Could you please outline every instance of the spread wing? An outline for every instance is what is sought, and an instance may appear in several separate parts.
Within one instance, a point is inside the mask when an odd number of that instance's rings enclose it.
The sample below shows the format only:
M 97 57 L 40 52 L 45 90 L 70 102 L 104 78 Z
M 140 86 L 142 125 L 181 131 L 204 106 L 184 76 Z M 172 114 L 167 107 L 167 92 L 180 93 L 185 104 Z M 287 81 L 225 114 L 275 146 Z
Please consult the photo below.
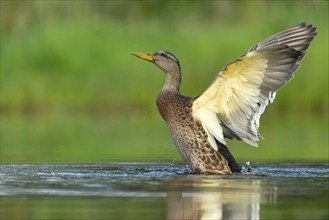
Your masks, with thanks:
M 213 148 L 217 150 L 216 139 L 226 145 L 224 137 L 242 140 L 251 145 L 256 146 L 260 136 L 258 132 L 260 117 L 268 104 L 273 102 L 276 92 L 290 80 L 293 78 L 293 74 L 299 67 L 298 61 L 302 59 L 306 50 L 316 34 L 315 27 L 304 23 L 279 33 L 257 44 L 239 58 L 222 69 L 208 89 L 194 101 L 192 107 L 193 115 L 196 119 L 200 120 L 208 135 L 208 140 Z

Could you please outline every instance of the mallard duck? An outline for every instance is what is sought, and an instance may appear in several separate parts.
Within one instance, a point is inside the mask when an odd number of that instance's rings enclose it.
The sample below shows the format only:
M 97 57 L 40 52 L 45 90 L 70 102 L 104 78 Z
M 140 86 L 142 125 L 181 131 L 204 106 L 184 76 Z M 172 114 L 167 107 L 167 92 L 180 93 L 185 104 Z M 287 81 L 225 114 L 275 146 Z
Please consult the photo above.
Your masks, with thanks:
M 199 97 L 188 97 L 180 94 L 181 76 L 181 69 L 179 61 L 176 56 L 169 52 L 160 50 L 154 53 L 144 53 L 134 52 L 133 55 L 153 63 L 165 73 L 165 82 L 156 99 L 158 110 L 166 123 L 173 142 L 181 156 L 193 173 L 202 174 L 230 174 L 238 172 L 242 169 L 226 146 L 225 138 L 241 140 L 255 147 L 260 138 L 259 130 L 259 120 L 267 105 L 273 102 L 277 91 L 293 78 L 293 74 L 300 66 L 298 62 L 304 57 L 306 50 L 316 35 L 316 27 L 302 23 L 296 26 L 276 34 L 255 45 L 237 59 L 224 67 L 218 74 L 210 86 Z

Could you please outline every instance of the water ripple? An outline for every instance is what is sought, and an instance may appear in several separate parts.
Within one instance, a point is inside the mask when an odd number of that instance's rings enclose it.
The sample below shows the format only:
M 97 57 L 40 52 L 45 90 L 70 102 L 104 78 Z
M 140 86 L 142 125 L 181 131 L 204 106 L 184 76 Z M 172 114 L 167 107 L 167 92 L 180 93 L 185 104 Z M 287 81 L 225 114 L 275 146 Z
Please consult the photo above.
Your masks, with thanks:
M 244 184 L 249 181 L 257 181 L 281 184 L 287 182 L 294 184 L 300 179 L 307 180 L 309 182 L 319 182 L 328 181 L 329 171 L 327 163 L 283 163 L 285 164 L 256 163 L 249 167 L 247 172 L 235 175 L 219 176 L 192 175 L 189 170 L 184 164 L 152 163 L 116 163 L 112 164 L 93 164 L 71 165 L 1 165 L 0 180 L 1 189 L 0 196 L 36 195 L 79 196 L 126 196 L 134 194 L 142 197 L 149 193 L 155 196 L 159 193 L 164 193 L 160 190 L 171 181 L 183 178 L 183 183 L 177 186 L 178 188 L 197 189 L 218 190 L 218 187 L 223 188 L 231 187 L 237 185 L 240 190 L 244 190 L 246 186 L 241 187 L 240 183 Z M 218 181 L 222 181 L 219 186 Z M 248 185 L 246 189 L 251 189 Z M 194 181 L 194 185 L 190 184 Z

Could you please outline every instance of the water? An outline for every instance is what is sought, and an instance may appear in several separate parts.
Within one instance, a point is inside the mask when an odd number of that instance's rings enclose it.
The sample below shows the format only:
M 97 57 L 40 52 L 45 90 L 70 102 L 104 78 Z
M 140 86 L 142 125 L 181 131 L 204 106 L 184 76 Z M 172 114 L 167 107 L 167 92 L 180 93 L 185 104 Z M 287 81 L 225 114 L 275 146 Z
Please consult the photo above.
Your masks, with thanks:
M 125 219 L 328 219 L 329 215 L 328 210 L 328 186 L 329 169 L 326 163 L 282 163 L 254 163 L 250 172 L 225 176 L 208 176 L 191 174 L 188 168 L 182 164 L 160 163 L 116 163 L 114 164 L 53 165 L 1 165 L 1 219 Z

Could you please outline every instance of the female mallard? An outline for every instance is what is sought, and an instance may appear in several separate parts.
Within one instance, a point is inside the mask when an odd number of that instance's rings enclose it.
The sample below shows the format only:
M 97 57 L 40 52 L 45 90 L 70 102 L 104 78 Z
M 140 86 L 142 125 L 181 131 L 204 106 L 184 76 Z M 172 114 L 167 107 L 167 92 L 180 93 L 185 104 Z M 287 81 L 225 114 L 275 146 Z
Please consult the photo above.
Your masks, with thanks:
M 241 171 L 241 167 L 236 161 L 226 146 L 225 138 L 242 140 L 251 145 L 256 146 L 260 136 L 258 130 L 260 117 L 268 104 L 273 102 L 276 92 L 290 80 L 299 66 L 298 62 L 304 57 L 306 50 L 316 35 L 316 28 L 304 23 L 279 33 L 255 45 L 236 60 L 223 68 L 209 87 L 201 96 L 194 98 L 184 96 L 180 94 L 181 76 L 181 69 L 178 59 L 171 53 L 164 51 L 146 54 L 142 53 L 133 53 L 133 55 L 153 63 L 165 72 L 165 83 L 157 97 L 156 102 L 159 111 L 166 123 L 173 141 L 181 156 L 193 172 L 205 174 L 228 174 Z

